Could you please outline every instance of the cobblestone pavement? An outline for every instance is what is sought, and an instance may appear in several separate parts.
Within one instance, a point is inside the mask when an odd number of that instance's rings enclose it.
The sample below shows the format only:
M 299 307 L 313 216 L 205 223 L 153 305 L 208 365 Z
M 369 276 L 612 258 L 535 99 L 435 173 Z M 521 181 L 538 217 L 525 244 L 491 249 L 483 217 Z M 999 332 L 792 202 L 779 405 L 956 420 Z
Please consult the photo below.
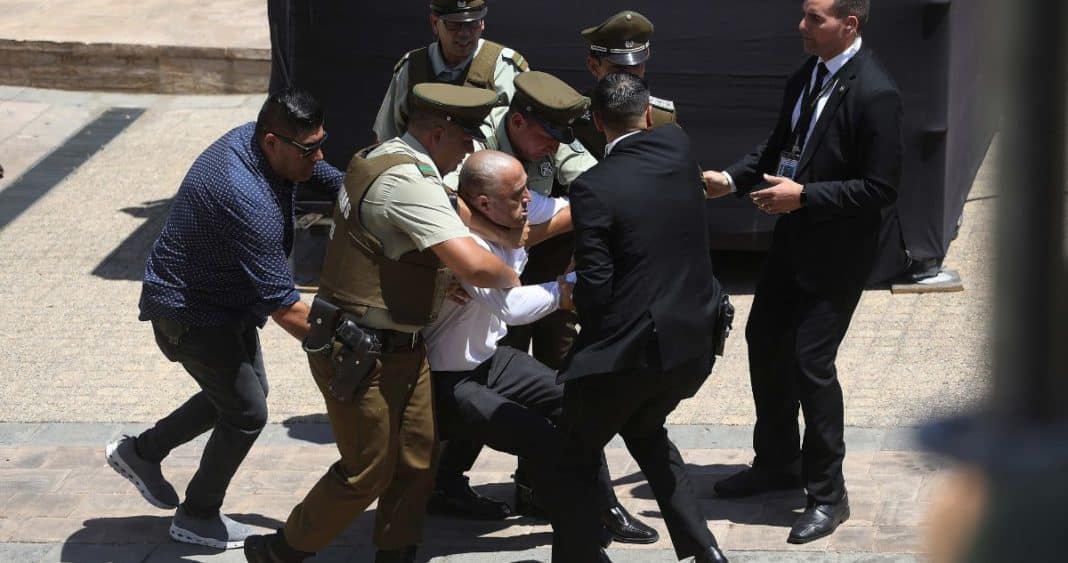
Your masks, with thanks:
M 162 223 L 170 199 L 195 155 L 225 131 L 254 117 L 263 96 L 174 96 L 97 94 L 0 87 L 0 161 L 7 174 L 0 182 L 0 446 L 0 543 L 0 561 L 240 561 L 236 553 L 216 554 L 175 545 L 166 539 L 167 514 L 151 508 L 102 461 L 102 446 L 108 437 L 144 426 L 174 408 L 194 391 L 193 381 L 157 351 L 148 326 L 135 320 L 143 261 Z M 711 482 L 749 460 L 748 437 L 753 419 L 743 333 L 759 256 L 722 255 L 720 273 L 736 291 L 736 332 L 708 383 L 695 398 L 684 403 L 669 421 L 694 471 L 711 527 L 737 561 L 913 561 L 921 550 L 921 517 L 940 479 L 939 464 L 916 452 L 906 439 L 910 428 L 935 415 L 957 411 L 982 397 L 990 368 L 986 334 L 990 316 L 993 185 L 989 160 L 973 187 L 958 238 L 945 262 L 963 276 L 966 292 L 951 294 L 893 295 L 883 290 L 866 291 L 839 357 L 848 426 L 846 473 L 854 506 L 852 521 L 829 539 L 798 547 L 784 544 L 786 530 L 803 499 L 787 494 L 747 502 L 725 502 L 709 497 Z M 275 526 L 336 455 L 323 430 L 321 402 L 297 343 L 271 323 L 261 333 L 271 385 L 271 426 L 235 479 L 227 509 L 258 525 Z M 520 518 L 507 527 L 434 519 L 429 530 L 429 552 L 438 561 L 546 560 L 548 529 Z M 629 508 L 663 527 L 648 490 L 626 452 L 617 443 L 608 452 L 619 493 Z M 472 478 L 489 494 L 507 498 L 512 460 L 493 454 L 483 456 Z M 328 555 L 330 561 L 366 560 L 369 519 L 366 515 Z M 164 465 L 181 490 L 199 454 L 198 445 L 180 448 Z M 647 547 L 613 547 L 618 561 L 672 561 L 667 542 Z M 71 147 L 91 146 L 110 107 L 137 108 L 120 113 L 115 139 L 83 154 Z M 82 163 L 52 186 L 53 167 L 38 165 L 46 158 L 63 163 Z
M 121 434 L 138 432 L 144 425 L 92 424 L 0 424 L 0 543 L 0 561 L 242 561 L 240 555 L 177 545 L 168 540 L 169 513 L 149 507 L 134 489 L 104 464 L 102 443 Z M 738 501 L 725 501 L 712 497 L 711 484 L 748 462 L 749 427 L 732 426 L 672 426 L 671 432 L 686 458 L 711 529 L 735 561 L 916 561 L 920 550 L 920 527 L 932 493 L 941 479 L 939 462 L 910 450 L 909 432 L 849 428 L 846 436 L 851 448 L 845 467 L 852 503 L 852 518 L 830 538 L 800 546 L 785 544 L 788 527 L 805 502 L 802 492 L 774 494 Z M 224 510 L 255 526 L 280 526 L 292 508 L 337 456 L 327 424 L 289 422 L 268 427 L 235 477 Z M 513 561 L 548 560 L 551 529 L 541 521 L 523 517 L 489 523 L 431 517 L 422 554 L 432 561 Z M 606 451 L 618 495 L 626 508 L 658 528 L 664 540 L 648 546 L 613 546 L 611 553 L 615 561 L 675 561 L 657 506 L 639 470 L 617 439 Z M 513 457 L 487 450 L 469 475 L 481 493 L 509 500 L 513 494 L 510 475 L 516 465 Z M 374 515 L 366 513 L 318 561 L 367 561 L 373 548 L 369 543 Z M 204 438 L 175 450 L 163 463 L 165 475 L 181 490 L 194 471 Z
M 6 15 L 0 22 L 0 38 L 6 40 L 98 44 L 107 44 L 270 49 L 267 2 L 252 0 L 218 0 L 208 3 L 195 3 L 184 0 L 142 0 L 138 2 L 123 2 L 116 0 L 0 0 L 0 11 Z

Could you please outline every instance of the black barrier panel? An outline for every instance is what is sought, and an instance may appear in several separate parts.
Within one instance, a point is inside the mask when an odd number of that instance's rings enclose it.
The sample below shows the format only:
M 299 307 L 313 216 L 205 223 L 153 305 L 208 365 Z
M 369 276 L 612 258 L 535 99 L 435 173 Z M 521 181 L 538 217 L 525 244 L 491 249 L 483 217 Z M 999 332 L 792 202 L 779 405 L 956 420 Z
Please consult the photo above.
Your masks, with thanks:
M 647 15 L 656 25 L 646 77 L 654 95 L 675 101 L 680 121 L 693 138 L 699 160 L 707 168 L 723 168 L 760 143 L 773 127 L 787 76 L 805 59 L 797 30 L 802 2 L 795 0 L 748 0 L 730 3 L 691 0 L 618 2 L 606 0 L 569 1 L 545 0 L 538 2 L 490 2 L 484 36 L 522 52 L 533 68 L 554 73 L 583 92 L 592 87 L 592 79 L 585 67 L 586 47 L 578 31 L 596 24 L 625 7 Z M 905 268 L 905 247 L 917 259 L 939 263 L 948 249 L 967 193 L 993 132 L 990 123 L 975 121 L 986 92 L 981 89 L 967 90 L 976 81 L 975 62 L 968 57 L 978 43 L 978 8 L 973 3 L 938 0 L 899 0 L 875 3 L 864 38 L 898 81 L 905 105 L 906 164 L 898 205 L 886 214 L 880 260 L 874 281 L 886 280 Z M 427 1 L 415 0 L 375 3 L 317 0 L 271 0 L 271 19 L 275 29 L 276 61 L 287 61 L 289 80 L 318 96 L 326 106 L 331 139 L 325 148 L 327 159 L 343 169 L 354 152 L 372 141 L 371 127 L 396 62 L 405 52 L 432 42 Z M 765 243 L 775 220 L 756 212 L 745 199 L 725 198 L 709 203 L 710 229 L 717 248 L 758 248 Z M 272 85 L 283 84 L 282 72 L 276 68 Z

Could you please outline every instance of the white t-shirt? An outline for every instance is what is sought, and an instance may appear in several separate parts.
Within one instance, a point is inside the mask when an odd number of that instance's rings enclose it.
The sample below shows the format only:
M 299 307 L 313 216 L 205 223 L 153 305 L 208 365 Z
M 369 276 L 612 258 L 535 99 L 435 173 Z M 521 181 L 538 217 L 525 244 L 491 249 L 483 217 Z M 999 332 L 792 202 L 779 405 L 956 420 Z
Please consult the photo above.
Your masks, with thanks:
M 427 346 L 428 361 L 433 371 L 465 371 L 473 369 L 493 356 L 497 349 L 497 341 L 507 334 L 507 324 L 520 325 L 529 324 L 555 311 L 559 304 L 559 290 L 556 281 L 542 284 L 505 289 L 478 288 L 462 282 L 463 288 L 471 295 L 471 302 L 462 306 L 446 298 L 436 322 L 421 330 Z M 528 223 L 539 224 L 546 222 L 569 204 L 565 198 L 548 198 L 531 191 L 531 201 L 528 206 Z M 472 232 L 473 239 L 521 274 L 527 262 L 527 252 L 523 249 L 509 249 L 488 242 Z

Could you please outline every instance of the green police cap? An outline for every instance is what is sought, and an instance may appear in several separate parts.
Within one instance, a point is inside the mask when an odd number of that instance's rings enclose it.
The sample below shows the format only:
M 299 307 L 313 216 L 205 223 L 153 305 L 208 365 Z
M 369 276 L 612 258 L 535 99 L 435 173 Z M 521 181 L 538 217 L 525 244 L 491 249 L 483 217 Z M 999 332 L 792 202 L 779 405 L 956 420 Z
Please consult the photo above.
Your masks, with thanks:
M 480 129 L 480 125 L 498 101 L 497 95 L 492 91 L 480 88 L 453 85 L 444 83 L 422 83 L 415 86 L 412 91 L 413 104 L 418 107 L 429 110 L 456 124 L 477 140 L 484 141 L 485 137 Z
M 430 6 L 433 13 L 440 18 L 448 21 L 463 22 L 473 21 L 483 19 L 487 12 L 487 8 L 485 0 L 432 0 Z
M 575 138 L 571 127 L 574 121 L 589 109 L 590 100 L 556 77 L 547 73 L 538 71 L 529 71 L 519 74 L 515 79 L 515 95 L 511 104 L 511 108 L 533 118 L 552 136 L 562 143 L 572 143 Z
M 588 44 L 591 52 L 599 56 L 604 56 L 612 63 L 623 66 L 630 66 L 644 63 L 650 56 L 649 41 L 654 29 L 652 22 L 637 12 L 627 10 L 616 14 L 597 26 L 584 29 L 581 34 Z

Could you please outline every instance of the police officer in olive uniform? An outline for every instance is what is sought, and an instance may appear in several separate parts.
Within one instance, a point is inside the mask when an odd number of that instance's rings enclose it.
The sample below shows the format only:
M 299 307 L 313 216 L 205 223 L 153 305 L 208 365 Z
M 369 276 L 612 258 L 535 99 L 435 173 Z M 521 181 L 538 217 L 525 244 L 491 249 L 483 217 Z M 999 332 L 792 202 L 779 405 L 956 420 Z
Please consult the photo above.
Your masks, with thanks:
M 312 374 L 324 397 L 328 415 L 341 456 L 289 515 L 284 528 L 272 536 L 254 536 L 245 542 L 246 559 L 258 562 L 301 561 L 330 544 L 377 498 L 374 542 L 379 550 L 375 562 L 414 562 L 416 544 L 420 541 L 427 501 L 433 486 L 437 442 L 429 368 L 419 330 L 434 320 L 452 276 L 479 287 L 508 288 L 519 284 L 514 270 L 475 242 L 455 212 L 442 185 L 441 171 L 454 169 L 481 135 L 478 126 L 496 102 L 496 95 L 486 90 L 442 84 L 421 84 L 412 90 L 413 107 L 407 134 L 358 153 L 349 166 L 337 206 L 318 293 L 309 318 L 314 333 L 305 342 Z
M 642 15 L 634 11 L 626 10 L 612 16 L 599 25 L 584 29 L 581 33 L 589 48 L 586 64 L 595 81 L 599 81 L 608 74 L 615 72 L 625 72 L 644 78 L 646 61 L 651 57 L 650 38 L 654 30 L 652 22 Z M 606 144 L 605 134 L 595 128 L 590 112 L 586 112 L 573 125 L 576 137 L 599 161 L 603 157 Z M 672 101 L 650 96 L 654 127 L 677 122 L 675 105 Z
M 513 82 L 516 76 L 529 68 L 525 59 L 511 48 L 481 38 L 487 8 L 485 0 L 432 0 L 430 19 L 432 30 L 437 40 L 429 45 L 406 53 L 395 66 L 393 76 L 373 126 L 377 139 L 384 140 L 403 134 L 406 129 L 410 109 L 407 96 L 415 85 L 425 82 L 438 82 L 477 87 L 493 91 L 498 95 L 498 105 L 507 105 L 514 92 Z

